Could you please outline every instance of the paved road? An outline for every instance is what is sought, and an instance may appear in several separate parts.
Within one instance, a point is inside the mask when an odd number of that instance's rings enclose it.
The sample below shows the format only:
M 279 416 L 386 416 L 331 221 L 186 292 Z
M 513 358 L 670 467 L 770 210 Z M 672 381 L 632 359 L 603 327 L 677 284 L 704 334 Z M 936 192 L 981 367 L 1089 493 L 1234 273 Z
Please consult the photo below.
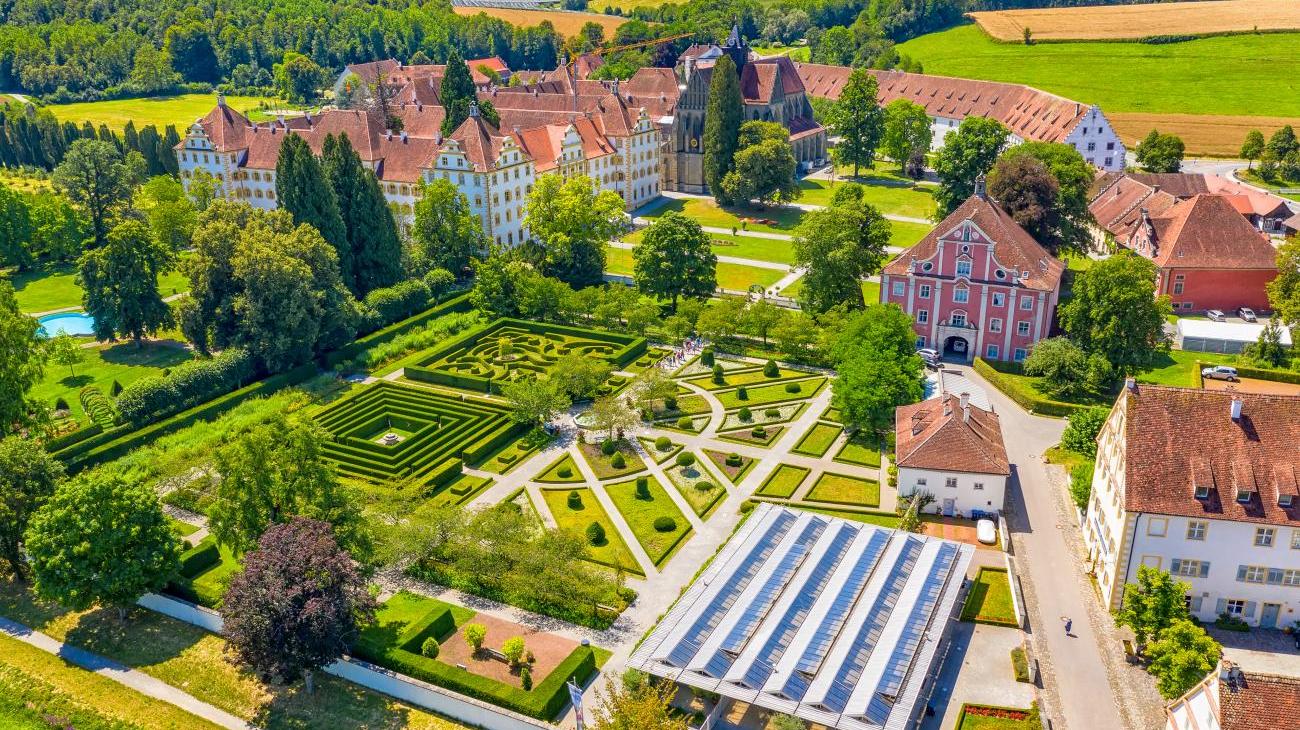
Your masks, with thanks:
M 1028 632 L 1043 675 L 1043 708 L 1058 728 L 1075 730 L 1112 729 L 1149 730 L 1163 722 L 1160 702 L 1150 677 L 1124 664 L 1114 623 L 1100 602 L 1084 569 L 1082 542 L 1074 511 L 1059 473 L 1059 467 L 1048 467 L 1041 458 L 1046 449 L 1057 444 L 1066 424 L 1064 420 L 1035 416 L 1026 412 L 970 368 L 953 368 L 984 388 L 1000 420 L 1013 471 L 1008 497 L 1008 521 L 1029 612 Z M 1063 617 L 1073 618 L 1073 636 L 1065 636 Z
M 151 676 L 97 654 L 60 642 L 53 638 L 19 623 L 0 617 L 0 632 L 61 658 L 70 663 L 122 684 L 150 697 L 169 703 L 219 726 L 236 730 L 252 730 L 253 726 L 239 718 L 198 699 L 183 691 Z

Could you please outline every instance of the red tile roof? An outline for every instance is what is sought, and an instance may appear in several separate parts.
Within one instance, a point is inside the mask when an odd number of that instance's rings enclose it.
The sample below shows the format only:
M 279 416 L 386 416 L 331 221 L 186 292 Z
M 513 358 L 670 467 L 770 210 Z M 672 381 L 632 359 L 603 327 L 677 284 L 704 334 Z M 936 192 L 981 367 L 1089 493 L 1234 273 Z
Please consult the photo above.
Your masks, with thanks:
M 893 71 L 869 70 L 878 79 L 878 98 L 882 105 L 899 98 L 906 98 L 922 106 L 931 117 L 962 119 L 968 116 L 981 116 L 996 119 L 1008 127 L 1014 135 L 1025 140 L 1058 142 L 1062 140 L 1091 107 L 1024 85 Z M 847 67 L 797 62 L 796 67 L 809 94 L 834 99 L 838 98 L 852 71 Z
M 1018 285 L 1041 291 L 1053 291 L 1058 288 L 1065 265 L 1055 258 L 993 201 L 984 196 L 973 195 L 949 215 L 916 244 L 901 253 L 884 267 L 884 273 L 901 276 L 909 275 L 912 260 L 919 263 L 934 256 L 938 249 L 938 239 L 969 219 L 994 242 L 993 256 L 1006 271 L 1028 272 L 1028 279 L 1017 279 Z
M 1176 203 L 1166 210 L 1149 218 L 1154 231 L 1154 256 L 1150 250 L 1141 251 L 1161 267 L 1243 269 L 1275 269 L 1277 254 L 1267 237 L 1242 216 L 1227 197 L 1219 195 L 1197 195 Z
M 1220 727 L 1224 730 L 1281 730 L 1288 727 L 1295 727 L 1300 715 L 1300 678 L 1246 672 L 1235 682 L 1219 681 Z
M 1125 452 L 1125 508 L 1129 511 L 1300 527 L 1300 495 L 1294 497 L 1290 508 L 1278 506 L 1279 493 L 1297 494 L 1297 473 L 1300 469 L 1300 396 L 1267 395 L 1241 392 L 1194 389 L 1138 384 L 1121 392 L 1117 406 L 1125 410 L 1123 445 Z M 1234 398 L 1242 400 L 1241 418 L 1235 421 L 1230 417 Z M 1249 487 L 1254 491 L 1248 502 L 1238 502 L 1238 488 Z M 1210 489 L 1207 499 L 1195 499 L 1197 486 Z
M 964 410 L 957 395 L 948 395 L 896 408 L 896 463 L 899 467 L 970 473 L 1009 475 L 1009 463 L 997 414 L 969 404 Z

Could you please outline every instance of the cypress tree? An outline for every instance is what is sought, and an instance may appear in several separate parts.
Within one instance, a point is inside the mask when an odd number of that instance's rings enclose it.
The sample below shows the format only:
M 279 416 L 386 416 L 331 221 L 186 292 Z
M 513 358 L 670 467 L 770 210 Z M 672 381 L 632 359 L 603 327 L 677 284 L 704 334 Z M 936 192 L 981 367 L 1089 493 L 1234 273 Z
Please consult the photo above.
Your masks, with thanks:
M 710 85 L 702 144 L 704 179 L 710 191 L 723 203 L 730 202 L 723 199 L 721 181 L 732 168 L 734 155 L 737 149 L 739 129 L 742 119 L 743 102 L 735 65 L 729 56 L 724 55 L 714 64 Z
M 163 168 L 167 173 L 176 176 L 179 172 L 178 161 L 175 152 L 175 148 L 181 140 L 175 125 L 167 125 L 163 137 L 159 144 L 159 155 Z
M 442 128 L 443 135 L 449 135 L 464 122 L 468 116 L 470 103 L 477 100 L 476 93 L 471 73 L 458 52 L 452 48 L 448 57 L 445 75 L 439 90 L 439 96 L 446 113 Z
M 276 169 L 276 194 L 280 207 L 291 214 L 295 224 L 307 224 L 316 228 L 322 236 L 337 252 L 340 277 L 345 283 L 353 280 L 351 251 L 335 194 L 320 165 L 304 139 L 294 134 L 287 134 L 282 143 Z
M 140 144 L 140 136 L 137 132 L 133 120 L 128 120 L 123 130 L 123 142 L 126 150 L 131 150 L 140 151 L 147 163 L 150 160 L 151 154 L 141 149 Z
M 401 277 L 401 247 L 395 223 L 375 176 L 365 168 L 346 135 L 327 136 L 323 147 L 322 164 L 334 190 L 346 231 L 353 264 L 353 281 L 344 283 L 360 298 L 373 289 L 394 285 Z
M 165 171 L 161 161 L 158 156 L 159 137 L 155 126 L 151 124 L 146 126 L 139 132 L 135 149 L 140 152 L 147 164 L 150 176 L 161 174 Z

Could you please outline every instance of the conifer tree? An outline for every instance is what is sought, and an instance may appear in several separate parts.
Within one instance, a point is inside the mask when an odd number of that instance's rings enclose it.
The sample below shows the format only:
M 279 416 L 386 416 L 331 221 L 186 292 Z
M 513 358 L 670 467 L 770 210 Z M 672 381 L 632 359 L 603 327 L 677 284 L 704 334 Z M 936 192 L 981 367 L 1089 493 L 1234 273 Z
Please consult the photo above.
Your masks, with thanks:
M 439 90 L 439 96 L 445 110 L 445 116 L 442 128 L 443 135 L 449 135 L 457 129 L 469 115 L 469 104 L 477 99 L 471 72 L 458 52 L 453 48 L 449 54 L 444 78 Z
M 338 265 L 341 278 L 346 283 L 354 281 L 353 264 L 348 238 L 334 190 L 329 184 L 320 164 L 305 141 L 299 135 L 287 134 L 282 144 L 276 170 L 276 193 L 280 208 L 290 212 L 295 224 L 308 224 L 317 229 L 324 240 L 333 246 L 338 254 Z
M 724 203 L 721 183 L 726 174 L 731 171 L 738 142 L 739 129 L 741 124 L 743 102 L 736 67 L 729 56 L 724 55 L 714 64 L 710 85 L 702 143 L 704 179 L 710 191 Z
M 327 135 L 323 148 L 322 164 L 335 193 L 351 253 L 353 279 L 344 283 L 359 297 L 374 289 L 394 285 L 401 277 L 401 248 L 395 223 L 375 176 L 365 168 L 346 135 Z
M 166 174 L 177 175 L 179 171 L 178 161 L 174 149 L 181 140 L 175 125 L 167 125 L 159 145 L 159 156 Z

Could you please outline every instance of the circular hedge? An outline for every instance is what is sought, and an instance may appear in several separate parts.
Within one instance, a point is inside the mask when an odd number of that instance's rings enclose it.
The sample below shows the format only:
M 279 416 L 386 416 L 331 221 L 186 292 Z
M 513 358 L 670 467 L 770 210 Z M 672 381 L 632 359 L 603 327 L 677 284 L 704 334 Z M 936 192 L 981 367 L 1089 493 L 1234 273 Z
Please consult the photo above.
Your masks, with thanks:
M 693 430 L 693 419 L 683 415 L 676 423 L 676 428 L 683 430 Z
M 688 467 L 694 464 L 696 460 L 696 458 L 694 454 L 688 451 L 684 451 L 678 454 L 675 459 L 677 465 L 681 467 Z
M 770 378 L 775 378 L 779 376 L 779 368 L 774 360 L 768 360 L 764 366 L 763 372 L 765 377 Z
M 767 434 L 765 427 L 761 426 L 756 426 L 751 430 L 751 435 L 755 438 L 766 438 Z
M 671 532 L 677 529 L 677 525 L 674 519 L 668 516 L 660 516 L 655 519 L 653 523 L 653 528 L 658 532 Z
M 727 455 L 725 462 L 727 466 L 734 467 L 740 467 L 743 463 L 743 458 L 738 453 L 732 453 Z
M 778 418 L 782 415 L 780 409 L 776 408 L 770 408 L 765 411 L 766 417 L 771 418 Z
M 801 392 L 801 384 L 794 382 L 785 384 L 785 391 L 792 394 Z
M 562 466 L 557 471 L 557 476 L 563 479 L 567 479 L 571 477 L 573 473 L 571 468 L 567 466 Z
M 672 447 L 671 440 L 665 436 L 660 436 L 654 441 L 655 448 L 660 451 L 669 451 Z
M 742 407 L 738 412 L 738 416 L 741 421 L 751 421 L 753 418 L 752 411 L 747 407 Z
M 440 649 L 439 645 L 436 639 L 432 637 L 427 637 L 421 645 L 421 653 L 424 657 L 431 658 L 435 658 L 438 656 Z

